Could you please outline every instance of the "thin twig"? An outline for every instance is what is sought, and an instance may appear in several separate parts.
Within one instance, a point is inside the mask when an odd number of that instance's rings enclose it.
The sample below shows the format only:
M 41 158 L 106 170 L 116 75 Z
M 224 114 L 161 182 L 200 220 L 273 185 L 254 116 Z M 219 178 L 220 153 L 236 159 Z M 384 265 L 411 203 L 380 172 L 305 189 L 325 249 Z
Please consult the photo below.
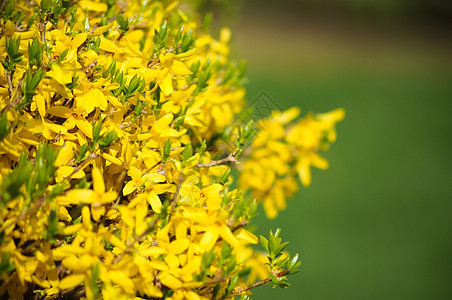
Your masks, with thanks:
M 43 196 L 35 202 L 35 204 L 30 208 L 29 208 L 21 213 L 18 218 L 1 229 L 0 230 L 0 234 L 13 225 L 17 225 L 16 224 L 24 219 L 31 213 L 42 205 L 47 197 L 48 196 Z
M 46 33 L 46 26 L 48 22 L 48 15 L 45 20 L 40 24 L 39 28 L 41 36 L 41 40 L 45 47 L 45 50 L 49 59 L 50 61 L 51 59 L 51 55 L 47 50 L 48 47 L 45 35 Z
M 155 65 L 160 62 L 160 61 L 159 57 L 155 55 L 156 56 L 154 56 L 152 61 L 148 63 L 147 67 L 150 68 L 151 68 Z
M 242 220 L 239 224 L 232 228 L 231 229 L 232 232 L 234 232 L 239 229 L 246 226 L 248 224 L 246 220 Z
M 22 77 L 17 84 L 16 87 L 15 91 L 13 91 L 12 96 L 15 95 L 16 95 L 12 101 L 8 102 L 6 106 L 1 110 L 0 114 L 3 114 L 5 110 L 16 107 L 23 99 L 20 95 L 20 89 L 22 85 L 22 83 L 25 77 L 26 73 L 24 73 Z
M 272 281 L 271 278 L 266 278 L 266 279 L 256 282 L 248 286 L 242 287 L 238 287 L 233 290 L 233 293 L 236 294 L 240 294 L 251 289 L 256 288 L 263 285 L 270 283 Z M 291 271 L 287 270 L 285 270 L 276 274 L 275 275 L 279 282 L 281 279 L 281 277 L 289 273 Z
M 95 60 L 88 65 L 85 69 L 84 71 L 87 76 L 88 80 L 91 82 L 95 74 L 96 73 L 94 69 L 96 66 L 98 62 L 96 58 Z
M 161 151 L 161 149 L 157 148 L 147 148 L 148 150 L 155 151 Z M 170 150 L 172 151 L 174 151 L 180 148 L 178 147 L 171 147 Z
M 135 237 L 134 241 L 128 246 L 130 246 L 134 244 L 136 242 L 141 242 L 146 236 L 155 226 L 156 225 L 159 218 L 154 218 L 151 223 L 144 231 L 143 233 Z
M 131 122 L 127 122 L 129 123 L 123 123 L 119 125 L 120 129 L 125 129 L 133 125 L 135 123 Z
M 209 281 L 204 284 L 211 285 L 212 285 L 226 281 L 229 278 L 227 278 L 223 276 L 219 276 L 214 278 L 210 281 Z
M 124 254 L 133 252 L 134 248 L 131 246 L 137 242 L 141 242 L 146 236 L 155 226 L 156 225 L 159 218 L 154 218 L 151 223 L 145 230 L 143 233 L 137 236 L 131 241 L 127 243 L 125 251 L 123 252 L 114 259 L 113 264 L 116 264 L 123 258 Z
M 42 22 L 44 23 L 39 24 L 39 28 L 41 36 L 41 42 L 43 42 L 45 46 L 46 44 L 45 29 L 47 21 Z
M 85 159 L 82 163 L 75 167 L 73 171 L 67 176 L 66 175 L 65 179 L 69 179 L 75 174 L 83 168 L 84 168 L 85 165 L 93 159 L 97 158 L 100 155 L 98 154 L 93 152 L 88 155 L 87 159 Z
M 235 151 L 231 153 L 227 156 L 228 157 L 218 160 L 213 160 L 209 163 L 203 164 L 199 164 L 199 163 L 195 166 L 200 167 L 209 167 L 218 165 L 226 163 L 237 163 L 238 161 L 239 160 L 235 157 L 236 153 Z
M 12 96 L 14 91 L 14 86 L 13 88 L 12 82 L 11 73 L 5 70 L 5 76 L 6 74 L 9 90 L 9 94 L 10 98 Z
M 120 15 L 122 15 L 124 13 L 129 1 L 125 1 L 127 2 L 123 3 L 122 7 L 120 7 L 121 9 L 117 14 L 108 21 L 108 25 L 109 24 L 116 20 L 118 18 L 115 16 Z M 121 3 L 118 3 L 119 6 L 121 6 Z
M 182 173 L 183 169 L 181 167 L 178 178 L 178 182 L 175 193 L 173 197 L 172 209 L 173 208 L 174 210 L 176 203 L 177 199 L 180 192 L 181 187 L 183 180 Z

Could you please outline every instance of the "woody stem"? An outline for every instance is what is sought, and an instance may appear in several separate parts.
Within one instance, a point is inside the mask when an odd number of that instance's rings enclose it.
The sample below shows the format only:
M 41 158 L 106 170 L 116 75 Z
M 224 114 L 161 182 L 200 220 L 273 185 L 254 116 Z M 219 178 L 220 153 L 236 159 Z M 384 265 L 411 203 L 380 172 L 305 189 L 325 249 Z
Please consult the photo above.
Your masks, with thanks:
M 259 281 L 247 286 L 243 287 L 238 287 L 233 290 L 234 295 L 235 294 L 239 294 L 249 290 L 269 283 L 272 281 L 271 278 L 266 278 L 266 279 Z M 275 275 L 278 280 L 280 280 L 281 277 L 289 273 L 289 270 L 285 270 L 276 274 Z

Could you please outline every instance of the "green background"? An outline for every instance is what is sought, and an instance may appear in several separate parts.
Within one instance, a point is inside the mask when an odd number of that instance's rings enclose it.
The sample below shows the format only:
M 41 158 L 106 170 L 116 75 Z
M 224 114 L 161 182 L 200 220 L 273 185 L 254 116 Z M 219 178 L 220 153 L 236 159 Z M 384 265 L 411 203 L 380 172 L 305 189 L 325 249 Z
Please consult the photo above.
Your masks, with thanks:
M 338 140 L 325 155 L 332 164 L 327 171 L 314 170 L 312 185 L 299 191 L 294 199 L 288 200 L 288 208 L 274 220 L 267 220 L 262 210 L 255 220 L 260 234 L 268 235 L 270 229 L 282 228 L 282 239 L 291 242 L 288 249 L 292 253 L 300 252 L 302 263 L 301 272 L 288 278 L 291 285 L 287 290 L 267 286 L 255 289 L 253 299 L 450 299 L 452 295 L 451 260 L 452 191 L 451 180 L 452 79 L 451 40 L 443 19 L 435 23 L 431 15 L 421 18 L 417 15 L 397 19 L 397 10 L 391 10 L 394 15 L 371 13 L 371 21 L 345 9 L 337 13 L 323 13 L 324 7 L 303 12 L 289 6 L 285 10 L 265 9 L 265 5 L 245 4 L 238 22 L 235 26 L 234 55 L 248 60 L 248 100 L 252 101 L 264 90 L 283 108 L 298 106 L 304 111 L 324 112 L 339 107 L 346 108 L 346 119 L 338 125 Z

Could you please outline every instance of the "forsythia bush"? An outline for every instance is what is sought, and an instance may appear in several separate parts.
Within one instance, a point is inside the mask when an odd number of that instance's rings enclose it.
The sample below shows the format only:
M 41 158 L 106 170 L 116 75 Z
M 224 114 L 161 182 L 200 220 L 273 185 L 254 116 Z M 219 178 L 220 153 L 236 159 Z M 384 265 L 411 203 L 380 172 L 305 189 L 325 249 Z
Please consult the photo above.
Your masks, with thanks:
M 256 211 L 258 202 L 262 202 L 268 217 L 274 218 L 298 188 L 297 173 L 303 185 L 310 185 L 310 167 L 327 168 L 328 162 L 317 153 L 336 139 L 334 125 L 345 116 L 341 109 L 324 114 L 310 114 L 299 120 L 297 108 L 281 113 L 276 111 L 255 130 L 252 123 L 237 122 L 237 117 L 245 105 L 244 66 L 228 61 L 230 31 L 222 29 L 218 40 L 204 32 L 198 18 L 188 4 L 169 3 L 165 1 L 65 0 L 7 1 L 1 3 L 0 81 L 0 296 L 16 299 L 62 298 L 145 299 L 231 299 L 237 295 L 246 300 L 250 289 L 271 282 L 282 287 L 287 287 L 286 276 L 298 272 L 298 256 L 291 257 L 284 251 L 288 243 L 282 243 L 279 230 L 260 240 L 265 254 L 252 249 L 259 239 L 246 228 Z

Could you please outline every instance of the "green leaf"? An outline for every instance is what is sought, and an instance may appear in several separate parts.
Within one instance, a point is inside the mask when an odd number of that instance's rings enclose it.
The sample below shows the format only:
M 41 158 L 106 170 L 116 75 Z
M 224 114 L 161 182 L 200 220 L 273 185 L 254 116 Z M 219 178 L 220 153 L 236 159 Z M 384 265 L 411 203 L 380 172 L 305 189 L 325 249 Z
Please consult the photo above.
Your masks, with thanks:
M 191 27 L 185 35 L 183 35 L 181 46 L 181 51 L 182 53 L 188 51 L 191 45 L 193 44 L 194 40 L 193 34 L 193 30 Z
M 87 154 L 88 149 L 88 145 L 86 142 L 85 144 L 81 146 L 79 153 L 76 158 L 76 163 L 78 163 L 84 160 L 85 156 L 86 152 Z
M 24 96 L 24 101 L 21 102 L 17 107 L 19 110 L 25 106 L 29 105 L 32 101 L 33 96 L 37 93 L 35 91 L 43 77 L 45 72 L 42 68 L 37 69 L 34 73 L 33 75 L 31 69 L 27 69 L 26 75 L 22 83 L 21 89 Z
M 123 27 L 125 23 L 124 16 L 123 18 L 122 14 L 118 14 L 116 18 L 117 22 L 120 27 Z
M 221 252 L 221 258 L 225 260 L 230 257 L 232 252 L 232 247 L 228 245 L 230 244 L 224 243 L 223 244 Z
M 93 127 L 92 126 L 93 130 L 93 143 L 92 147 L 94 150 L 95 145 L 96 145 L 100 138 L 100 133 L 102 129 L 102 120 L 100 120 L 96 122 L 95 123 Z
M 8 0 L 5 8 L 4 11 L 6 17 L 12 16 L 10 15 L 15 11 L 16 7 L 16 1 L 14 0 L 10 0 L 9 2 Z
M 79 86 L 78 79 L 79 79 L 79 75 L 74 74 L 74 77 L 73 75 L 71 83 L 66 84 L 66 87 L 72 91 L 73 90 Z
M 227 274 L 231 273 L 234 269 L 236 265 L 236 261 L 234 257 L 232 257 L 228 264 L 226 268 L 226 274 Z
M 99 147 L 101 151 L 102 152 L 103 152 L 117 139 L 117 135 L 115 131 L 109 131 L 99 142 Z
M 289 242 L 286 242 L 278 246 L 276 250 L 274 251 L 278 254 L 282 253 L 289 244 Z
M 132 95 L 138 88 L 140 84 L 141 79 L 136 73 L 133 78 L 131 80 L 129 84 L 128 91 L 128 95 Z
M 44 49 L 43 45 L 42 48 L 38 38 L 36 36 L 31 44 L 29 43 L 28 49 L 29 57 L 29 62 L 30 66 L 41 66 L 42 62 L 42 58 Z
M 245 126 L 243 130 L 243 136 L 244 142 L 246 142 L 253 136 L 255 132 L 253 124 L 253 120 L 250 120 Z
M 7 115 L 7 111 L 5 111 L 1 114 L 0 121 L 0 142 L 7 136 L 11 127 L 8 124 Z
M 0 190 L 2 195 L 0 207 L 3 207 L 7 202 L 16 198 L 21 194 L 20 189 L 25 182 L 30 179 L 33 169 L 33 165 L 28 159 L 28 154 L 22 153 L 20 157 L 17 165 L 12 172 L 7 175 L 3 180 L 0 186 Z
M 195 63 L 193 63 L 190 67 L 190 69 L 194 75 L 195 74 L 198 72 L 200 66 L 200 62 L 199 60 Z
M 232 276 L 228 283 L 227 287 L 225 291 L 225 296 L 226 296 L 230 295 L 236 286 L 237 286 L 239 278 L 236 274 L 235 276 Z
M 170 154 L 171 150 L 171 144 L 172 144 L 170 139 L 168 139 L 165 143 L 163 149 L 163 154 L 162 161 L 166 162 L 166 161 L 168 158 Z
M 60 62 L 64 60 L 64 59 L 67 55 L 68 51 L 68 49 L 65 49 L 60 55 L 58 59 Z
M 286 288 L 290 285 L 288 282 L 284 281 L 280 280 L 282 281 L 279 281 L 276 285 L 281 288 L 285 289 Z
M 270 277 L 271 281 L 275 284 L 277 285 L 279 281 L 278 280 L 276 276 L 276 274 L 275 276 L 272 272 L 270 275 Z
M 137 103 L 134 110 L 133 115 L 134 120 L 142 114 L 143 108 L 143 102 L 138 100 L 137 99 Z
M 215 255 L 214 251 L 209 251 L 211 252 L 207 252 L 203 253 L 202 258 L 202 268 L 208 269 L 212 264 L 214 260 L 215 256 Z
M 58 227 L 58 216 L 57 216 L 55 208 L 53 208 L 50 213 L 48 217 L 48 221 L 47 230 L 43 235 L 44 235 L 44 239 L 48 241 L 52 241 L 56 235 L 58 235 L 59 230 Z
M 251 273 L 252 269 L 251 267 L 246 267 L 238 273 L 239 278 L 240 277 L 244 277 L 247 276 Z
M 11 253 L 9 252 L 8 252 L 3 255 L 3 256 L 0 263 L 0 275 L 4 274 L 2 273 L 6 273 L 6 274 L 14 270 L 15 268 L 16 267 L 12 264 L 10 262 Z
M 254 217 L 258 207 L 258 203 L 257 203 L 256 199 L 252 199 L 254 200 L 250 202 L 249 206 L 248 215 L 249 213 L 249 218 L 250 218 Z
M 207 147 L 207 143 L 205 139 L 203 139 L 203 140 L 200 147 L 199 148 L 198 152 L 200 156 L 204 153 Z
M 44 70 L 41 68 L 39 68 L 34 74 L 32 77 L 30 84 L 29 89 L 31 92 L 34 92 L 42 79 L 44 75 Z
M 218 182 L 223 185 L 225 185 L 229 180 L 229 178 L 231 170 L 232 169 L 228 168 L 223 175 L 219 178 L 218 177 Z
M 45 12 L 49 11 L 51 7 L 52 3 L 52 0 L 42 0 L 40 6 L 42 11 Z
M 187 161 L 193 154 L 193 149 L 191 144 L 187 144 L 184 149 L 182 153 L 182 154 L 184 161 Z
M 109 76 L 113 76 L 115 74 L 116 68 L 116 60 L 114 59 L 113 61 L 106 70 L 102 73 L 102 77 L 105 78 L 107 78 Z
M 264 236 L 260 235 L 260 242 L 266 252 L 269 253 L 268 241 Z
M 57 196 L 61 194 L 62 194 L 65 189 L 65 183 L 60 183 L 56 185 L 55 185 L 52 190 L 48 197 L 50 199 L 52 199 Z
M 298 253 L 292 258 L 292 259 L 290 263 L 290 264 L 291 269 L 294 265 L 295 266 L 298 261 L 299 256 Z
M 167 35 L 167 21 L 165 20 L 161 27 L 160 31 L 159 32 L 160 35 L 162 39 L 166 39 L 165 38 Z
M 99 273 L 100 273 L 98 264 L 95 264 L 91 272 L 91 279 L 89 282 L 89 284 L 93 293 L 94 299 L 98 299 L 98 297 L 100 293 L 100 289 L 97 283 L 99 279 Z
M 174 37 L 174 43 L 175 45 L 178 44 L 182 37 L 182 34 L 184 29 L 184 25 L 181 25 L 183 26 L 179 29 Z
M 88 18 L 84 18 L 82 21 L 82 23 L 84 27 L 85 31 L 89 31 L 90 29 L 89 19 Z

